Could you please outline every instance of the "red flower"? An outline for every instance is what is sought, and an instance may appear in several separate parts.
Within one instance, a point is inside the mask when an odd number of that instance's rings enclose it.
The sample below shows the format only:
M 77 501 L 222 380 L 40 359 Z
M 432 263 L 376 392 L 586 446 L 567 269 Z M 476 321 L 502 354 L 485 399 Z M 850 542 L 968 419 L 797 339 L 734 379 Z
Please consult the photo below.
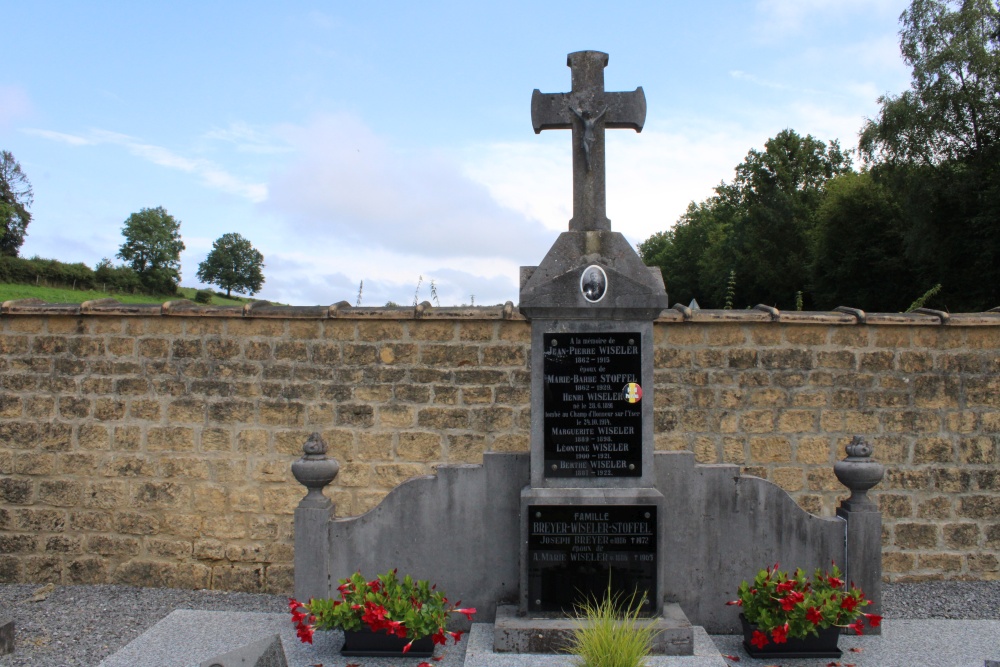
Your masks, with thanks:
M 813 607 L 809 607 L 806 614 L 806 619 L 815 625 L 818 625 L 822 620 L 822 614 L 819 608 Z
M 882 615 L 864 613 L 864 615 L 868 620 L 869 624 L 873 627 L 879 627 L 881 623 L 882 619 Z
M 776 588 L 778 593 L 787 593 L 793 590 L 796 582 L 794 580 L 791 580 L 778 584 Z
M 727 601 L 726 604 L 728 606 L 736 605 L 737 606 L 742 606 L 742 600 L 736 600 L 732 601 Z
M 368 583 L 369 587 L 373 593 L 378 593 L 381 588 L 381 582 L 377 579 L 376 579 Z
M 453 639 L 456 644 L 459 642 L 464 632 L 460 631 L 456 631 L 458 632 L 449 632 Z
M 410 641 L 410 642 L 403 646 L 402 651 L 402 653 L 406 653 L 410 650 L 412 646 L 413 640 Z
M 438 632 L 432 635 L 432 639 L 433 645 L 445 645 L 447 640 L 444 629 L 440 627 Z
M 429 663 L 425 661 L 418 664 L 417 667 L 431 667 L 430 663 Z
M 465 614 L 468 620 L 472 620 L 472 615 L 476 613 L 476 608 L 461 608 L 453 610 L 457 613 Z
M 784 625 L 772 629 L 771 634 L 773 640 L 776 644 L 785 643 L 787 642 L 787 635 L 789 631 L 789 626 L 786 622 Z
M 832 576 L 828 578 L 828 582 L 831 587 L 835 588 L 839 588 L 843 587 L 844 583 L 841 579 Z
M 797 604 L 804 601 L 804 595 L 800 592 L 792 592 L 786 597 L 781 599 L 780 602 L 781 606 L 784 611 L 789 612 L 793 610 Z
M 863 618 L 858 618 L 854 623 L 847 626 L 851 629 L 858 635 L 862 635 L 864 622 Z
M 754 630 L 750 643 L 755 646 L 758 650 L 762 649 L 768 643 L 768 639 L 766 634 L 758 630 Z
M 842 600 L 841 604 L 841 608 L 849 612 L 854 611 L 858 603 L 857 599 L 851 596 L 847 596 Z
M 308 625 L 300 624 L 297 628 L 297 635 L 301 642 L 306 643 L 313 643 L 314 628 Z

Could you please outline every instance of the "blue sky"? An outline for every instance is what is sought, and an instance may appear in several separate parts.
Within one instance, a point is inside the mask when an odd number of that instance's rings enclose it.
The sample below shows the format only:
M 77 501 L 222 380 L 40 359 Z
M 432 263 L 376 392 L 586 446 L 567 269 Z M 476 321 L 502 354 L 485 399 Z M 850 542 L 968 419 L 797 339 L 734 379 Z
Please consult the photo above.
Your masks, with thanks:
M 898 17 L 908 3 L 903 0 L 780 0 L 696 2 L 338 2 L 80 3 L 4 2 L 6 68 L 0 74 L 0 148 L 12 151 L 34 186 L 33 220 L 21 253 L 94 264 L 118 251 L 124 219 L 141 208 L 163 206 L 182 223 L 182 285 L 197 286 L 195 272 L 216 238 L 230 231 L 244 235 L 264 254 L 266 283 L 258 297 L 298 305 L 356 302 L 359 281 L 364 281 L 363 305 L 412 302 L 421 275 L 420 300 L 428 299 L 433 278 L 442 304 L 517 302 L 518 266 L 537 264 L 571 216 L 570 132 L 531 130 L 530 92 L 563 92 L 571 86 L 566 53 L 590 48 L 611 54 L 605 74 L 607 90 L 644 89 L 649 110 L 644 131 L 608 131 L 608 217 L 633 244 L 671 226 L 691 200 L 703 200 L 751 150 L 787 127 L 853 148 L 864 117 L 876 114 L 878 95 L 904 91 L 910 76 L 898 53 Z

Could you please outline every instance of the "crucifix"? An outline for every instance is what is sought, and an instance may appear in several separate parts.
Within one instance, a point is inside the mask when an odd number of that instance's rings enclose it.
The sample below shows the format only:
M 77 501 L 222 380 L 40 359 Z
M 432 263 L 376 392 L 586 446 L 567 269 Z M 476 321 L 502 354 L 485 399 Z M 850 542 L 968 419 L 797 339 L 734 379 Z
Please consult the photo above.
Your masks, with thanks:
M 605 92 L 604 87 L 604 69 L 608 63 L 608 54 L 596 51 L 579 51 L 567 55 L 567 64 L 571 69 L 571 93 L 542 93 L 537 89 L 533 90 L 531 106 L 533 128 L 536 134 L 548 129 L 572 129 L 573 157 L 573 216 L 569 223 L 569 231 L 610 231 L 610 222 L 606 216 L 605 153 L 604 128 L 642 130 L 646 113 L 646 103 L 643 89 L 639 87 L 630 92 Z

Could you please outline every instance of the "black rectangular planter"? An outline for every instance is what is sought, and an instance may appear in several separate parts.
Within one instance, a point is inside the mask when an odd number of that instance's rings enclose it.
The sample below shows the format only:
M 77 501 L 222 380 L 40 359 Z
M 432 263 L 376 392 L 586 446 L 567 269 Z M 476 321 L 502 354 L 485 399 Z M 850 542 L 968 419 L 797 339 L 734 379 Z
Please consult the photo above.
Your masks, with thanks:
M 824 629 L 818 628 L 819 635 L 802 638 L 788 638 L 786 643 L 777 644 L 769 639 L 769 643 L 762 649 L 758 649 L 750 643 L 753 633 L 757 628 L 749 623 L 743 614 L 740 615 L 744 637 L 743 647 L 751 657 L 759 659 L 804 658 L 838 658 L 842 657 L 842 651 L 837 647 L 841 628 L 834 626 Z
M 434 648 L 433 639 L 429 635 L 414 641 L 409 652 L 403 653 L 402 649 L 410 640 L 406 638 L 401 638 L 382 631 L 376 633 L 364 626 L 360 631 L 344 630 L 345 642 L 340 652 L 342 656 L 379 657 L 408 657 L 421 658 L 432 657 Z

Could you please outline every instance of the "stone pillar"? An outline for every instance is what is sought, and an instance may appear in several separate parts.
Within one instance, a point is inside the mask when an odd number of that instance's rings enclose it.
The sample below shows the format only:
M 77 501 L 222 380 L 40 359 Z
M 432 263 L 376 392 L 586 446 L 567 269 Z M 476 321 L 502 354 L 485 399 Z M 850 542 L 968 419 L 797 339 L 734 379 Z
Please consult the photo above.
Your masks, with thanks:
M 863 590 L 866 596 L 872 603 L 865 612 L 882 615 L 882 592 L 881 513 L 876 505 L 867 495 L 867 491 L 880 482 L 884 474 L 884 466 L 870 458 L 873 450 L 872 445 L 859 436 L 855 436 L 846 447 L 847 457 L 835 464 L 834 471 L 839 481 L 851 491 L 851 496 L 843 501 L 837 509 L 837 515 L 847 521 L 845 579 Z M 881 634 L 881 627 L 865 629 L 868 634 Z
M 294 593 L 296 599 L 303 602 L 313 597 L 328 597 L 330 585 L 330 562 L 328 526 L 335 514 L 335 505 L 323 493 L 323 488 L 332 482 L 340 470 L 336 459 L 326 457 L 327 446 L 319 433 L 312 433 L 303 446 L 304 455 L 292 464 L 292 472 L 298 482 L 307 487 L 308 492 L 298 505 L 294 514 L 294 576 L 295 580 Z

